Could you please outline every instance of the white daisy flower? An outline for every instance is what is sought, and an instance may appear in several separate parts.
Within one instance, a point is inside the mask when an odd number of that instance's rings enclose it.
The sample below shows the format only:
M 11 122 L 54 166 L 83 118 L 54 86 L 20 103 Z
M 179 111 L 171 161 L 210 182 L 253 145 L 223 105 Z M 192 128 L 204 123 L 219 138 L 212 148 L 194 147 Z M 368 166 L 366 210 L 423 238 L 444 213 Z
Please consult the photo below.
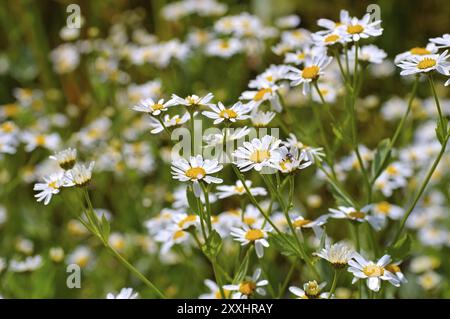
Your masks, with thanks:
M 220 290 L 220 287 L 213 281 L 209 279 L 205 279 L 204 283 L 210 290 L 210 292 L 199 296 L 199 299 L 222 299 L 222 294 Z M 225 296 L 224 297 L 228 299 L 231 295 L 231 291 L 226 289 L 222 288 L 222 290 Z
M 85 246 L 78 246 L 67 258 L 67 263 L 70 264 L 77 264 L 79 267 L 84 268 L 88 267 L 91 262 L 92 262 L 93 256 L 91 249 Z
M 336 85 L 329 83 L 331 84 L 324 82 L 326 83 L 318 83 L 319 90 L 320 94 L 320 96 L 316 89 L 312 91 L 312 99 L 317 103 L 323 104 L 322 98 L 324 99 L 326 103 L 334 103 L 336 100 L 338 91 L 337 93 Z
M 200 220 L 198 215 L 192 214 L 181 213 L 179 214 L 175 214 L 173 217 L 173 222 L 175 222 L 179 228 L 185 230 L 191 227 L 191 226 L 196 227 L 199 225 Z
M 275 163 L 275 167 L 283 173 L 291 173 L 305 168 L 309 166 L 314 162 L 308 157 L 308 153 L 300 150 L 296 147 L 291 147 L 289 150 L 286 146 L 282 146 L 275 151 L 278 153 L 278 157 Z
M 300 23 L 301 20 L 299 16 L 297 15 L 286 15 L 288 16 L 283 16 L 278 18 L 275 20 L 275 24 L 278 28 L 285 29 L 293 28 L 297 27 Z
M 320 47 L 331 46 L 337 43 L 344 44 L 342 43 L 350 42 L 351 40 L 351 35 L 345 32 L 333 31 L 329 33 L 325 33 L 322 31 L 318 31 L 320 32 L 313 33 L 312 36 L 315 45 Z
M 260 74 L 254 79 L 249 82 L 249 87 L 252 88 L 261 89 L 269 87 L 275 85 L 279 80 L 284 80 L 289 70 L 288 66 L 284 65 L 272 65 L 262 73 Z
M 155 241 L 162 243 L 160 254 L 164 254 L 168 253 L 171 248 L 175 245 L 182 244 L 186 244 L 190 243 L 190 237 L 187 231 L 180 228 L 176 225 L 172 225 L 166 229 L 160 230 L 155 237 Z
M 84 164 L 75 164 L 75 165 L 71 170 L 67 171 L 67 176 L 68 178 L 74 185 L 79 186 L 83 186 L 87 185 L 90 181 L 92 177 L 92 173 L 94 166 L 95 162 L 90 162 L 88 166 Z
M 326 282 L 319 284 L 314 280 L 315 281 L 310 281 L 304 284 L 302 289 L 298 287 L 294 286 L 289 287 L 289 291 L 293 294 L 299 298 L 296 299 L 328 299 L 330 294 L 328 292 L 324 293 L 321 292 L 322 290 L 327 284 Z
M 200 97 L 196 95 L 190 95 L 184 98 L 184 99 L 172 93 L 172 97 L 170 101 L 171 105 L 183 105 L 187 107 L 188 109 L 191 108 L 196 108 L 200 106 L 209 106 L 211 101 L 213 97 L 213 93 L 209 93 L 203 97 Z
M 326 29 L 327 30 L 322 30 L 317 33 L 326 34 L 336 33 L 348 20 L 349 18 L 349 12 L 346 10 L 341 10 L 340 13 L 340 21 L 338 22 L 333 21 L 329 19 L 322 18 L 317 21 L 317 25 L 321 27 Z
M 139 295 L 136 291 L 135 293 L 132 288 L 122 288 L 118 294 L 116 295 L 115 295 L 112 293 L 108 293 L 106 297 L 108 299 L 137 299 Z
M 254 169 L 259 172 L 265 167 L 273 167 L 274 163 L 277 159 L 278 155 L 275 151 L 279 146 L 281 140 L 269 135 L 267 135 L 260 139 L 255 138 L 250 142 L 244 142 L 242 146 L 237 149 L 232 155 L 237 159 L 234 163 L 242 172 L 248 171 Z
M 263 228 L 251 228 L 244 224 L 242 228 L 235 227 L 231 229 L 231 234 L 234 238 L 236 240 L 240 242 L 242 246 L 250 244 L 254 244 L 256 252 L 258 258 L 262 258 L 264 254 L 264 247 L 269 247 L 269 244 L 267 240 L 268 234 L 271 230 L 270 226 L 266 226 Z
M 227 132 L 227 142 L 229 142 L 242 139 L 249 134 L 250 130 L 247 126 L 242 127 L 234 129 L 235 128 L 229 128 Z M 223 145 L 225 136 L 223 131 L 220 133 L 214 134 L 210 134 L 203 137 L 204 140 L 207 145 L 205 146 L 208 147 L 215 147 L 218 145 Z
M 52 156 L 50 156 L 50 159 L 57 161 L 60 167 L 65 170 L 71 169 L 75 164 L 77 155 L 77 150 L 72 148 L 69 148 L 62 151 L 56 153 Z
M 360 279 L 367 279 L 367 285 L 369 289 L 373 291 L 378 292 L 381 286 L 381 280 L 387 281 L 396 287 L 400 287 L 400 282 L 396 276 L 386 269 L 386 266 L 390 263 L 391 259 L 390 255 L 385 255 L 379 259 L 376 263 L 367 260 L 363 258 L 360 254 L 355 252 L 352 257 L 352 260 L 348 261 L 349 266 L 348 271 L 352 273 L 354 277 L 352 283 L 354 283 Z
M 205 53 L 210 56 L 216 56 L 224 58 L 228 58 L 234 55 L 243 51 L 243 46 L 242 42 L 238 39 L 234 38 L 227 39 L 215 39 L 210 41 L 207 45 L 205 49 Z
M 323 70 L 332 62 L 332 58 L 325 55 L 320 55 L 306 61 L 305 60 L 304 67 L 302 70 L 292 67 L 290 68 L 291 72 L 287 76 L 288 79 L 291 80 L 291 86 L 295 86 L 303 84 L 303 94 L 308 94 L 311 90 L 310 86 L 311 82 L 317 80 L 320 76 L 324 74 Z
M 341 268 L 345 267 L 350 259 L 351 259 L 354 252 L 354 249 L 345 243 L 341 242 L 342 243 L 336 243 L 331 246 L 328 242 L 318 253 L 314 253 L 314 255 L 326 260 L 330 263 L 337 268 Z
M 243 281 L 238 284 L 225 285 L 223 288 L 236 293 L 233 293 L 232 298 L 235 299 L 247 299 L 255 294 L 255 292 L 263 296 L 266 294 L 264 286 L 268 285 L 268 280 L 263 280 L 257 281 L 261 275 L 261 269 L 257 268 L 254 273 L 252 277 L 248 277 Z
M 308 154 L 308 158 L 313 161 L 313 162 L 317 160 L 317 161 L 321 162 L 323 157 L 325 157 L 325 154 L 322 147 L 317 148 L 306 145 L 297 139 L 297 137 L 292 133 L 290 133 L 289 136 L 283 144 L 288 147 L 295 147 L 307 153 Z
M 250 118 L 250 116 L 246 114 L 252 109 L 248 105 L 244 105 L 240 102 L 236 103 L 229 108 L 226 108 L 220 101 L 217 106 L 213 104 L 208 105 L 212 111 L 204 111 L 201 113 L 205 116 L 214 120 L 213 124 L 218 124 L 224 121 L 235 122 L 238 120 L 244 120 Z
M 267 127 L 269 124 L 274 118 L 276 114 L 275 112 L 267 111 L 268 112 L 258 111 L 254 113 L 253 113 L 251 117 L 251 121 L 254 127 Z
M 40 192 L 34 195 L 38 202 L 44 201 L 44 205 L 48 205 L 53 195 L 58 194 L 62 187 L 69 187 L 74 185 L 68 177 L 67 175 L 62 172 L 58 173 L 55 173 L 43 178 L 44 180 L 43 182 L 39 182 L 34 185 L 33 190 Z
M 355 17 L 350 17 L 347 11 L 346 15 L 345 13 L 341 16 L 341 20 L 344 25 L 340 26 L 339 29 L 348 34 L 351 35 L 353 41 L 357 41 L 371 37 L 376 37 L 382 34 L 383 30 L 380 26 L 382 20 L 376 20 L 370 23 L 372 16 L 368 13 L 364 15 L 362 19 L 359 19 Z
M 400 262 L 398 262 L 389 264 L 385 267 L 390 273 L 394 274 L 401 283 L 407 283 L 408 281 L 404 275 L 400 267 L 399 268 Z
M 297 65 L 299 65 L 305 62 L 305 61 L 313 59 L 316 56 L 326 55 L 326 48 L 322 46 L 305 46 L 298 50 L 293 53 L 294 52 L 289 52 L 285 54 L 284 64 L 285 63 L 291 63 Z
M 42 258 L 39 254 L 35 256 L 30 256 L 26 257 L 26 259 L 22 261 L 15 260 L 15 259 L 11 260 L 9 266 L 9 270 L 13 272 L 30 272 L 35 270 L 41 267 L 43 263 L 42 262 Z
M 364 62 L 372 63 L 374 64 L 378 64 L 382 63 L 385 58 L 387 57 L 387 53 L 383 50 L 374 45 L 370 44 L 372 45 L 367 45 L 363 46 L 358 49 L 358 60 Z M 355 59 L 356 54 L 356 50 L 355 46 L 352 46 L 352 47 L 348 53 L 348 57 L 350 61 L 354 61 Z
M 150 118 L 149 126 L 151 127 L 151 134 L 157 134 L 163 131 L 164 131 L 164 126 L 166 127 L 167 128 L 176 126 L 181 125 L 189 121 L 190 120 L 190 116 L 188 112 L 186 112 L 181 116 L 178 114 L 171 116 L 169 114 L 165 114 L 163 118 L 162 117 L 163 126 L 160 121 L 154 118 Z M 194 116 L 198 113 L 194 112 Z
M 35 148 L 40 147 L 46 148 L 50 150 L 56 150 L 61 142 L 60 136 L 56 133 L 47 134 L 28 132 L 24 132 L 21 137 L 22 141 L 26 144 L 25 149 L 28 152 L 32 152 Z
M 429 40 L 436 45 L 437 48 L 443 48 L 450 47 L 450 34 L 443 34 L 443 36 L 442 37 L 430 38 Z
M 193 182 L 193 187 L 195 195 L 199 197 L 201 193 L 201 189 L 199 183 L 201 181 L 208 183 L 213 183 L 218 184 L 222 183 L 222 179 L 211 176 L 210 175 L 218 172 L 224 167 L 221 165 L 219 165 L 217 160 L 213 160 L 203 159 L 202 155 L 195 156 L 191 156 L 189 162 L 183 158 L 176 159 L 172 161 L 172 172 L 173 178 L 179 180 L 183 182 L 189 181 Z
M 448 50 L 447 50 L 440 54 L 434 54 L 419 56 L 412 56 L 402 61 L 397 64 L 403 71 L 401 71 L 400 75 L 408 75 L 422 73 L 426 73 L 435 70 L 439 73 L 446 75 L 450 75 L 450 64 L 447 60 L 450 56 L 448 54 Z
M 399 220 L 404 214 L 404 210 L 402 207 L 391 204 L 386 201 L 382 201 L 372 205 L 372 212 L 381 216 L 385 219 L 387 217 L 394 220 Z
M 221 199 L 236 195 L 242 195 L 246 194 L 246 191 L 244 185 L 242 181 L 238 180 L 235 185 L 223 185 L 217 186 L 217 194 L 219 199 Z M 245 184 L 250 191 L 253 196 L 263 196 L 267 195 L 267 191 L 262 187 L 256 187 L 252 188 L 251 186 L 253 181 L 247 180 L 246 179 Z
M 148 98 L 141 100 L 138 104 L 132 107 L 133 110 L 150 114 L 154 116 L 157 116 L 168 109 L 172 104 L 173 106 L 173 100 L 170 100 L 164 103 L 164 99 L 161 99 L 156 102 L 151 98 Z
M 342 219 L 347 219 L 351 221 L 358 222 L 362 222 L 366 221 L 376 230 L 380 230 L 382 226 L 383 222 L 383 217 L 370 215 L 368 213 L 371 207 L 372 206 L 368 205 L 358 210 L 353 207 L 348 207 L 340 206 L 336 209 L 331 208 L 329 209 L 331 218 Z
M 266 87 L 264 87 L 256 91 L 246 91 L 242 92 L 240 99 L 243 100 L 248 100 L 247 104 L 250 109 L 256 111 L 261 104 L 266 101 L 269 101 L 272 107 L 275 111 L 280 112 L 282 108 L 279 97 L 277 91 L 281 88 L 277 85 L 269 85 Z
M 397 64 L 404 60 L 405 60 L 412 57 L 419 57 L 437 53 L 438 49 L 433 43 L 429 43 L 426 47 L 415 47 L 405 52 L 399 54 L 395 56 L 394 62 Z

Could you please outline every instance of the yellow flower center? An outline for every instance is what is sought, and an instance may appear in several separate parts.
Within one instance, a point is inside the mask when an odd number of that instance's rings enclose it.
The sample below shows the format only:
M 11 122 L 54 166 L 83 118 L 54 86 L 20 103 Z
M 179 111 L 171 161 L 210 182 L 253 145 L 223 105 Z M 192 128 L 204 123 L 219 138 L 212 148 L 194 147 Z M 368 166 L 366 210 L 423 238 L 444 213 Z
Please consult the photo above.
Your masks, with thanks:
M 223 293 L 225 298 L 228 299 L 230 297 L 231 293 L 232 292 L 226 289 L 223 289 Z M 217 292 L 216 290 L 215 297 L 217 299 L 222 299 L 222 295 L 219 289 Z
M 235 186 L 235 190 L 237 193 L 241 193 L 245 192 L 245 190 L 244 186 Z
M 420 69 L 425 69 L 430 68 L 436 65 L 436 60 L 431 58 L 425 58 L 419 62 L 417 66 Z
M 159 103 L 157 103 L 153 105 L 152 108 L 152 109 L 156 111 L 156 110 L 160 110 L 164 108 L 164 105 Z
M 363 32 L 364 31 L 364 27 L 358 24 L 354 25 L 351 25 L 347 26 L 347 32 L 351 34 L 358 34 Z
M 206 174 L 206 171 L 201 167 L 192 167 L 188 169 L 185 174 L 186 176 L 192 179 L 199 179 L 203 178 Z
M 266 76 L 266 80 L 270 82 L 274 81 L 273 80 L 273 76 L 269 75 L 270 76 Z
M 228 49 L 230 47 L 230 43 L 229 45 L 228 41 L 224 41 L 220 43 L 220 48 L 223 49 Z
M 424 55 L 431 54 L 431 52 L 425 48 L 419 47 L 415 47 L 410 50 L 410 53 L 416 55 Z
M 197 96 L 190 96 L 186 97 L 186 102 L 187 100 L 188 104 L 192 105 L 196 105 L 197 104 L 199 100 Z
M 386 169 L 388 174 L 393 175 L 397 175 L 398 173 L 398 171 L 396 167 L 394 166 L 390 166 Z
M 245 224 L 247 224 L 249 226 L 253 225 L 256 221 L 256 219 L 252 217 L 245 217 L 243 220 Z
M 304 288 L 305 288 L 305 294 L 309 297 L 313 297 L 317 296 L 320 292 L 320 288 L 316 281 L 311 281 L 307 283 Z
M 352 212 L 348 213 L 348 216 L 351 218 L 357 219 L 361 219 L 365 217 L 365 213 L 358 211 L 354 211 L 356 212 Z
M 383 275 L 384 273 L 384 268 L 380 266 L 373 264 L 369 264 L 363 268 L 363 272 L 366 276 L 371 277 L 378 277 Z
M 305 55 L 302 51 L 301 53 L 297 54 L 297 58 L 300 60 L 301 60 L 305 59 Z
M 260 163 L 270 158 L 270 152 L 267 150 L 255 150 L 250 156 L 249 160 L 255 163 Z
M 389 213 L 391 209 L 391 205 L 388 202 L 384 201 L 376 205 L 376 207 L 382 214 L 386 214 L 385 215 Z
M 48 186 L 54 189 L 58 189 L 57 182 L 55 181 L 53 181 L 49 183 Z
M 37 136 L 36 137 L 36 141 L 37 145 L 40 145 L 41 146 L 45 144 L 46 138 L 44 135 L 39 135 Z
M 299 219 L 293 222 L 293 226 L 296 228 L 301 228 L 306 225 L 310 223 L 311 221 L 307 219 Z
M 88 265 L 89 257 L 86 255 L 82 255 L 84 256 L 79 256 L 76 260 L 76 264 L 77 264 L 82 268 L 83 268 Z
M 335 34 L 330 34 L 332 35 L 328 35 L 324 40 L 325 43 L 329 43 L 336 42 L 338 39 L 339 41 L 340 36 L 339 36 Z
M 264 89 L 260 89 L 255 95 L 253 99 L 255 101 L 260 101 L 264 98 L 267 93 L 271 93 L 273 91 L 269 88 L 262 88 Z
M 237 117 L 237 113 L 233 110 L 229 109 L 225 109 L 220 112 L 219 116 L 223 118 L 235 118 Z
M 185 235 L 185 232 L 183 230 L 179 230 L 175 232 L 173 236 L 174 241 L 175 240 L 181 238 Z
M 302 77 L 306 79 L 315 79 L 318 77 L 320 69 L 318 66 L 314 65 L 313 66 L 305 67 L 302 71 Z
M 254 282 L 250 281 L 243 281 L 239 286 L 239 292 L 243 294 L 248 296 L 249 295 L 253 294 L 254 290 L 256 289 L 256 285 Z
M 178 224 L 179 227 L 182 228 L 183 228 L 185 224 L 192 222 L 195 222 L 197 218 L 197 216 L 195 215 L 188 215 L 188 216 L 181 220 Z
M 396 274 L 394 273 L 401 272 L 401 270 L 399 266 L 394 264 L 390 264 L 386 266 L 386 270 L 390 272 Z
M 14 130 L 14 126 L 9 122 L 7 122 L 1 125 L 1 131 L 6 132 L 4 133 L 9 133 L 13 131 Z
M 255 241 L 264 237 L 264 235 L 262 231 L 258 229 L 251 229 L 250 231 L 249 229 L 245 235 L 245 238 L 250 241 Z

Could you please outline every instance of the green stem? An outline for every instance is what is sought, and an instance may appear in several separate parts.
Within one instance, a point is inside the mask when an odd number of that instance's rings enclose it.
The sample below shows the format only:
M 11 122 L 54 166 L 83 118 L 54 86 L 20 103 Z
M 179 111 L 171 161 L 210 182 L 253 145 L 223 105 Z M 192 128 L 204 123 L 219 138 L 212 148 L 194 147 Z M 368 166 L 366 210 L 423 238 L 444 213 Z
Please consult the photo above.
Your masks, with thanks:
M 334 274 L 331 288 L 329 293 L 329 297 L 328 298 L 330 299 L 334 293 L 337 285 L 338 275 L 339 275 L 338 270 L 339 269 L 334 269 Z
M 289 269 L 288 273 L 281 287 L 277 298 L 279 299 L 283 296 L 291 278 L 295 269 L 296 264 L 296 260 L 294 260 L 291 265 Z

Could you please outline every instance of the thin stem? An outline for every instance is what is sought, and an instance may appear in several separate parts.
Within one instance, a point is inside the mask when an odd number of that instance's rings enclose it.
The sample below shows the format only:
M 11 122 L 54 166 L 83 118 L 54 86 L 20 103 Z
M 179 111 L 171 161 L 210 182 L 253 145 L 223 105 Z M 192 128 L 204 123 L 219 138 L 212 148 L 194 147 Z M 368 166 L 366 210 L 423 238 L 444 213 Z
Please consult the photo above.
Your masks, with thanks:
M 209 193 L 207 187 L 204 183 L 200 183 L 204 194 L 205 199 L 206 215 L 206 222 L 208 229 L 208 230 L 210 234 L 212 230 L 211 217 L 211 208 L 209 198 Z
M 329 294 L 328 298 L 330 299 L 334 293 L 336 288 L 339 274 L 338 269 L 335 268 L 334 270 L 334 274 L 331 288 Z
M 404 215 L 401 221 L 398 229 L 393 241 L 393 243 L 396 243 L 402 233 L 405 226 L 405 223 L 417 204 L 417 203 L 425 190 L 436 168 L 445 152 L 447 144 L 450 134 L 447 134 L 443 144 L 442 144 L 440 152 L 428 172 L 423 182 L 412 203 Z
M 416 77 L 409 99 L 407 109 L 400 121 L 395 131 L 394 135 L 389 144 L 386 152 L 381 161 L 378 169 L 372 177 L 371 182 L 371 187 L 372 187 L 381 173 L 386 162 L 389 157 L 390 152 L 395 145 L 397 141 L 399 136 L 402 131 L 407 118 L 411 110 L 414 99 L 416 95 L 417 90 L 419 81 L 419 77 Z

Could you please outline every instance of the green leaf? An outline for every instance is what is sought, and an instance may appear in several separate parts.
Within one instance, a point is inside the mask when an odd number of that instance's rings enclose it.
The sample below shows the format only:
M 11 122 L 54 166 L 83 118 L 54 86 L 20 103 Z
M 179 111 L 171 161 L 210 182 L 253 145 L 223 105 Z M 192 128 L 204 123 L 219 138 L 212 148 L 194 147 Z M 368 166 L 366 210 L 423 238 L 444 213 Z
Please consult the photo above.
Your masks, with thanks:
M 439 120 L 436 129 L 436 136 L 442 146 L 445 142 L 446 137 L 447 133 L 447 124 L 446 120 L 443 121 Z
M 371 172 L 372 178 L 373 179 L 377 178 L 378 176 L 384 169 L 387 165 L 389 161 L 390 156 L 390 152 L 391 150 L 389 149 L 390 139 L 386 138 L 379 143 L 376 149 L 374 157 L 371 168 Z M 385 159 L 384 161 L 382 160 Z
M 293 235 L 288 234 L 284 234 L 284 236 L 283 236 L 279 234 L 270 234 L 269 236 L 269 240 L 272 245 L 282 254 L 286 256 L 291 256 L 302 257 L 300 252 L 299 251 L 296 247 L 297 244 Z
M 214 230 L 213 230 L 207 239 L 205 245 L 202 246 L 203 251 L 208 258 L 212 259 L 218 256 L 222 247 L 222 239 L 218 233 Z
M 388 254 L 395 260 L 401 260 L 403 259 L 410 253 L 411 249 L 411 245 L 412 241 L 410 236 L 405 234 L 405 235 L 392 246 L 387 249 L 387 254 Z

